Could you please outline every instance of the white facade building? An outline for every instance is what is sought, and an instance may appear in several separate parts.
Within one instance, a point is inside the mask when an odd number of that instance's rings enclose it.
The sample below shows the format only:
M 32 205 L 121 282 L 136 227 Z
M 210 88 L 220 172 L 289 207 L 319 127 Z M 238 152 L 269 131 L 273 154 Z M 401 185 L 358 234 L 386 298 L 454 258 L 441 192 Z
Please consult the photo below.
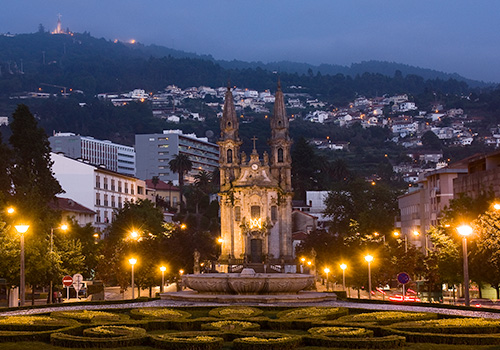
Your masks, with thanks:
M 108 170 L 88 163 L 84 161 L 77 160 L 67 157 L 62 154 L 51 153 L 51 158 L 54 163 L 52 169 L 54 176 L 59 182 L 65 192 L 64 196 L 69 198 L 92 210 L 96 213 L 93 226 L 102 231 L 105 228 L 113 221 L 116 211 L 122 208 L 125 202 L 135 202 L 139 199 L 146 199 L 145 182 L 136 178 Z
M 103 165 L 110 170 L 128 175 L 135 176 L 136 167 L 135 164 L 136 160 L 135 151 L 133 147 L 113 143 L 110 141 L 104 141 L 96 139 L 92 137 L 76 135 L 73 133 L 57 133 L 53 136 L 49 137 L 49 141 L 53 152 L 58 153 L 63 153 L 69 157 L 76 159 L 81 159 L 95 165 L 99 166 Z

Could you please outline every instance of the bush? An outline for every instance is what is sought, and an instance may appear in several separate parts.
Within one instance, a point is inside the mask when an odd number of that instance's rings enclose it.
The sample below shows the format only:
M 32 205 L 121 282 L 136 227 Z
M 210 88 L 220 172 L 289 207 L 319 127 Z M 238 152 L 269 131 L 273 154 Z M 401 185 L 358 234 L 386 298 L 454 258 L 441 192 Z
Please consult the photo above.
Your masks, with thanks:
M 4 317 L 0 317 L 0 330 L 17 331 L 37 331 L 56 330 L 65 327 L 78 325 L 75 321 L 69 320 L 63 320 L 49 316 L 6 316 Z
M 82 323 L 93 323 L 100 322 L 98 323 L 107 322 L 116 322 L 125 321 L 130 318 L 126 315 L 102 311 L 84 310 L 75 310 L 73 311 L 56 311 L 51 313 L 51 317 L 67 318 L 76 320 Z
M 379 324 L 389 324 L 397 322 L 407 321 L 437 319 L 437 314 L 431 313 L 402 312 L 394 311 L 383 311 L 381 312 L 376 312 L 364 313 L 353 315 L 345 316 L 338 319 L 339 322 L 375 322 Z
M 209 311 L 209 315 L 215 317 L 230 319 L 237 319 L 253 317 L 261 315 L 264 312 L 261 310 L 256 308 L 245 306 L 233 306 L 229 307 L 223 307 L 215 308 Z
M 129 312 L 133 318 L 154 318 L 174 320 L 183 319 L 191 317 L 191 314 L 187 312 L 179 310 L 175 310 L 167 308 L 140 308 L 138 309 L 133 309 Z
M 309 346 L 331 347 L 352 348 L 375 349 L 382 349 L 403 347 L 405 343 L 405 336 L 390 335 L 383 337 L 357 338 L 350 338 L 318 336 L 304 336 L 304 343 Z
M 201 329 L 204 330 L 227 331 L 237 332 L 238 331 L 255 331 L 260 330 L 260 325 L 256 323 L 247 322 L 231 320 L 226 320 L 224 321 L 220 321 L 204 324 L 201 325 Z
M 51 334 L 50 341 L 52 345 L 72 348 L 93 347 L 102 348 L 135 346 L 142 345 L 148 338 L 145 329 L 135 327 L 113 326 L 101 326 L 84 330 L 84 335 L 82 336 L 59 332 Z
M 301 308 L 283 311 L 277 313 L 277 318 L 282 319 L 308 319 L 312 318 L 317 319 L 334 319 L 348 314 L 348 309 L 344 308 L 334 307 L 309 307 L 305 308 Z
M 154 347 L 163 349 L 180 350 L 216 350 L 222 348 L 224 341 L 224 339 L 220 337 L 205 335 L 198 335 L 166 334 L 164 335 L 155 335 L 150 338 Z
M 398 323 L 391 326 L 393 328 L 413 332 L 437 333 L 452 334 L 485 334 L 500 333 L 500 320 L 491 320 L 479 318 L 451 318 L 449 319 L 444 319 L 424 321 Z
M 302 338 L 298 336 L 294 336 L 286 334 L 272 333 L 261 333 L 251 336 L 246 336 L 241 338 L 237 338 L 233 340 L 233 349 L 238 350 L 284 350 L 293 349 L 299 346 L 302 342 Z
M 315 327 L 309 329 L 308 332 L 313 336 L 338 337 L 373 337 L 373 330 L 368 330 L 364 328 L 344 327 Z
M 404 336 L 407 342 L 418 343 L 433 343 L 438 344 L 461 345 L 471 345 L 475 346 L 484 345 L 496 345 L 500 344 L 500 334 L 483 334 L 479 336 L 476 334 L 441 334 L 431 333 L 411 332 L 388 328 L 383 328 L 379 330 L 383 336 L 388 334 Z

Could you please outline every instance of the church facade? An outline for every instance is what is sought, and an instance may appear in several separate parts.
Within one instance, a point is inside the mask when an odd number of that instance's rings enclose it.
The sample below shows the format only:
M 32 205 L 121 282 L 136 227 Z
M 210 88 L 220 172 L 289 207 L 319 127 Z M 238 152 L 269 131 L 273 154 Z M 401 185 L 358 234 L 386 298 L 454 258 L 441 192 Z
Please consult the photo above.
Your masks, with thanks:
M 239 137 L 239 121 L 235 110 L 233 96 L 229 87 L 226 93 L 223 115 L 220 122 L 221 128 L 221 136 L 218 142 L 219 148 L 221 232 L 222 241 L 219 262 L 221 272 L 234 271 L 244 266 L 270 268 L 277 272 L 295 272 L 295 264 L 293 260 L 292 229 L 292 219 L 291 152 L 292 141 L 289 135 L 289 121 L 285 111 L 284 97 L 278 82 L 273 115 L 270 121 L 271 137 L 268 141 L 271 153 L 264 152 L 261 157 L 256 148 L 256 137 L 253 138 L 253 150 L 249 156 L 239 150 L 243 142 Z

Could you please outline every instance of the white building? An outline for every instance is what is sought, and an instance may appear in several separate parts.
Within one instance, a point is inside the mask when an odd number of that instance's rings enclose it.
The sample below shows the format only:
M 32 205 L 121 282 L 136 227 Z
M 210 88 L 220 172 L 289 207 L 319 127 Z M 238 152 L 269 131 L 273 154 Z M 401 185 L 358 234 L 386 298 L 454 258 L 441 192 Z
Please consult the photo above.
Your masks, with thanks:
M 145 182 L 136 178 L 108 170 L 88 163 L 84 161 L 72 159 L 61 154 L 51 153 L 51 158 L 54 163 L 52 169 L 54 176 L 59 182 L 65 192 L 64 196 L 69 198 L 77 202 L 96 213 L 93 226 L 102 231 L 105 228 L 113 221 L 116 211 L 122 208 L 125 202 L 135 202 L 139 199 L 146 199 L 145 187 Z
M 63 153 L 67 156 L 76 159 L 80 159 L 99 166 L 103 165 L 109 170 L 129 175 L 134 176 L 136 168 L 135 163 L 136 159 L 135 155 L 135 151 L 133 147 L 113 143 L 107 140 L 103 141 L 87 136 L 76 135 L 73 133 L 57 133 L 53 136 L 49 137 L 49 141 L 53 152 L 58 153 Z

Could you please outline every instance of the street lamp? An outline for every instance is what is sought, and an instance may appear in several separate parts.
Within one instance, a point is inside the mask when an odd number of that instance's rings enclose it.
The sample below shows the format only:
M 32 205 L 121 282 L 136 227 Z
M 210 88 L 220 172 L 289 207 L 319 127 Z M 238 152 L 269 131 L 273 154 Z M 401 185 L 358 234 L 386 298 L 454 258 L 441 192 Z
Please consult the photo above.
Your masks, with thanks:
M 463 259 L 464 281 L 464 290 L 465 306 L 470 306 L 469 289 L 469 279 L 468 266 L 467 243 L 467 236 L 472 235 L 473 229 L 468 225 L 462 225 L 458 227 L 457 226 L 457 230 L 460 235 L 463 236 Z
M 327 267 L 323 269 L 325 270 L 324 271 L 326 275 L 326 290 L 328 293 L 328 275 L 330 271 L 331 270 Z
M 134 266 L 137 262 L 137 259 L 133 258 L 129 259 L 129 261 L 131 265 L 131 277 L 132 295 L 132 299 L 135 299 L 134 276 Z
M 23 224 L 17 224 L 19 225 L 15 225 L 16 230 L 20 233 L 20 289 L 20 306 L 24 306 L 25 302 L 25 270 L 24 247 L 24 233 L 26 233 L 29 228 L 29 225 Z
M 341 270 L 342 268 L 343 276 L 343 289 L 345 292 L 345 270 L 347 267 L 348 266 L 344 263 L 343 262 L 340 266 Z
M 49 304 L 52 304 L 53 300 L 53 282 L 51 277 L 49 287 Z M 53 248 L 53 244 L 54 238 L 53 240 L 54 230 L 55 229 L 51 227 L 50 234 L 50 253 L 52 258 Z M 64 224 L 57 228 L 54 228 L 57 229 L 61 229 L 62 231 L 66 231 L 68 228 L 69 227 L 65 224 Z
M 372 291 L 371 282 L 371 263 L 373 260 L 373 256 L 372 256 L 369 254 L 365 256 L 365 260 L 367 261 L 368 265 L 368 279 L 369 285 L 368 283 L 369 291 L 369 299 L 371 299 L 371 289 Z
M 164 274 L 166 270 L 166 267 L 161 265 L 160 270 L 162 274 L 162 282 L 160 290 L 161 293 L 165 292 L 164 291 L 164 284 L 165 286 L 164 279 Z

